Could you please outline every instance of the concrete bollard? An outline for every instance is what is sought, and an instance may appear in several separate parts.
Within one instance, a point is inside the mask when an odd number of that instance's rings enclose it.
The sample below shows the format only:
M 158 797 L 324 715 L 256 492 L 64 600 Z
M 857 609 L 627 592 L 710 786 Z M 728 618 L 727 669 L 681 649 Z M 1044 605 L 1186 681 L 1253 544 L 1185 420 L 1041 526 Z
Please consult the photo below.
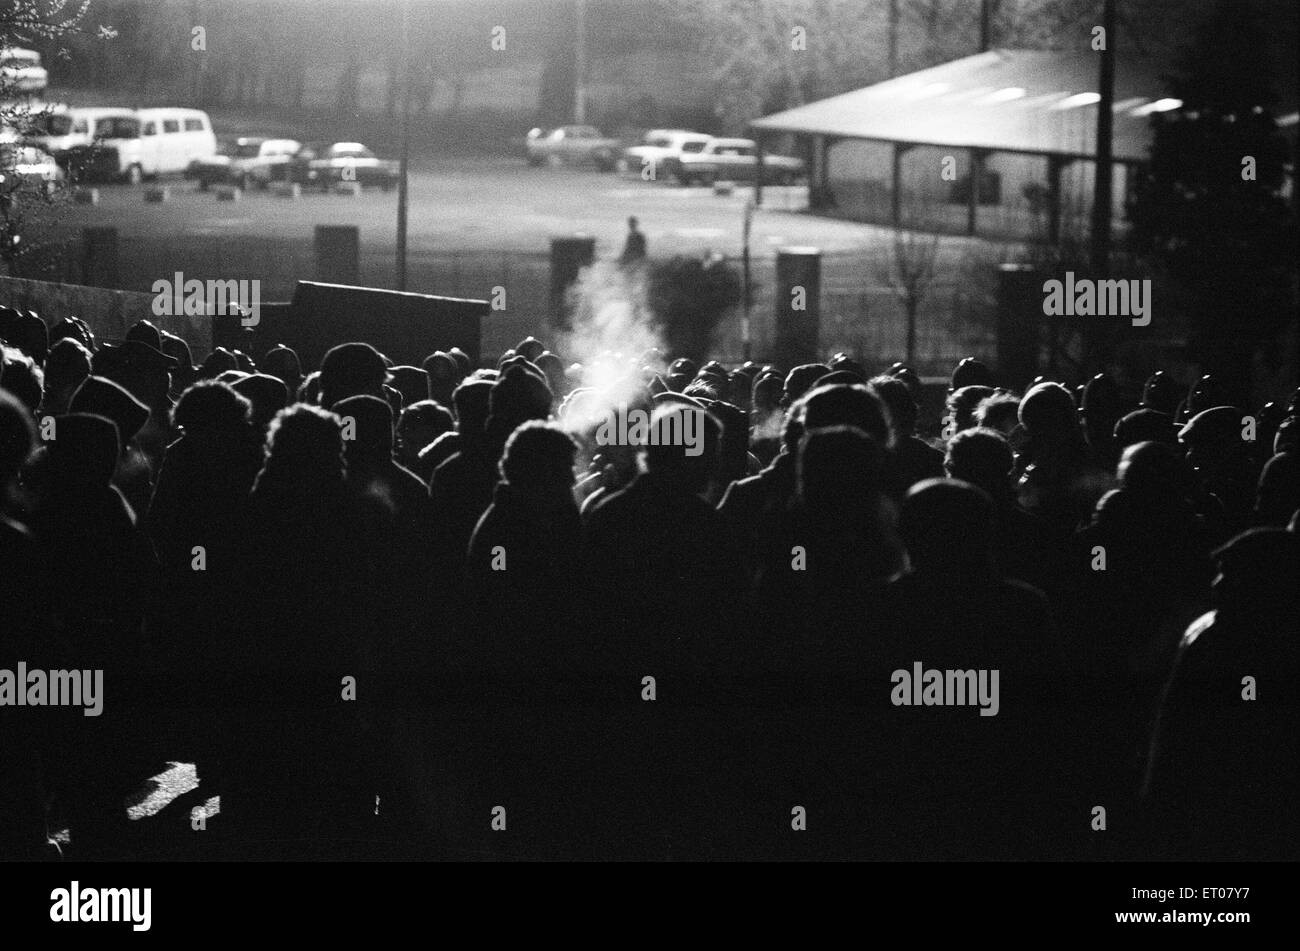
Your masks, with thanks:
M 221 186 L 216 189 L 216 197 L 218 201 L 239 201 L 242 197 L 242 189 L 232 186 Z
M 297 183 L 287 182 L 276 182 L 273 187 L 274 194 L 278 197 L 293 200 L 297 200 L 301 198 L 301 185 Z
M 362 192 L 362 188 L 360 183 L 355 181 L 344 181 L 335 183 L 332 189 L 335 194 L 344 195 L 352 197 L 360 197 Z
M 100 200 L 99 190 L 96 188 L 79 188 L 75 189 L 73 194 L 75 203 L 80 204 L 98 205 Z
M 144 201 L 150 203 L 165 202 L 170 199 L 170 191 L 169 187 L 163 186 L 152 186 L 145 189 L 144 193 Z
M 713 191 L 715 195 L 722 196 L 731 196 L 734 191 L 735 183 L 731 181 L 715 181 L 713 185 Z

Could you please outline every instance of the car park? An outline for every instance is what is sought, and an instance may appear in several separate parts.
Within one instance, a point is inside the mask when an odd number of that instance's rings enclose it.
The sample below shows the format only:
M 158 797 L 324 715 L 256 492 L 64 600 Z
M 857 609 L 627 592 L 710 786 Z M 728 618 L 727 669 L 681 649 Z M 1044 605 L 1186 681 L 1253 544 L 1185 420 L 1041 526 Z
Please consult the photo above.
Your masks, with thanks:
M 274 181 L 287 180 L 290 163 L 303 146 L 297 139 L 242 137 L 219 146 L 217 154 L 193 162 L 186 171 L 186 177 L 197 180 L 201 190 L 215 184 L 231 184 L 246 190 L 253 186 L 264 188 Z
M 619 140 L 603 136 L 597 128 L 587 125 L 568 125 L 552 129 L 534 128 L 528 132 L 525 143 L 526 155 L 530 165 L 539 166 L 548 162 L 558 164 L 593 164 L 599 171 L 613 171 L 623 150 Z
M 755 140 L 735 138 L 713 138 L 699 152 L 682 154 L 666 161 L 667 171 L 685 185 L 708 184 L 718 181 L 747 181 L 756 179 L 758 168 L 758 150 Z M 770 184 L 790 184 L 804 174 L 804 164 L 799 158 L 763 153 L 764 182 Z

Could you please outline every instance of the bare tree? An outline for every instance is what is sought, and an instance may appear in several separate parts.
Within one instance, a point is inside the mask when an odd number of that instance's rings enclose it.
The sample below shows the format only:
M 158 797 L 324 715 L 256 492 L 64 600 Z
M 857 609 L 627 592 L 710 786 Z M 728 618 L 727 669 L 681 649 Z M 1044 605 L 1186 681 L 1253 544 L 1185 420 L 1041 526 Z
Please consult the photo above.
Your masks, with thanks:
M 906 333 L 905 360 L 909 365 L 915 362 L 918 314 L 936 276 L 936 264 L 940 247 L 940 236 L 932 231 L 899 228 L 893 232 L 889 260 L 882 267 L 881 278 L 891 289 L 904 308 L 906 319 Z

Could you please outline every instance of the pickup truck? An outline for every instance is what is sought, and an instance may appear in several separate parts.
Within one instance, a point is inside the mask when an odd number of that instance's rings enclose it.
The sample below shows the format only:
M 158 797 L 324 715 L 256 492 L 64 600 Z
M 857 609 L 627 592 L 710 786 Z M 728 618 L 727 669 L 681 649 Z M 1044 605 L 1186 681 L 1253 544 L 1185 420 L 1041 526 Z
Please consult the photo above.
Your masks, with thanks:
M 722 180 L 755 180 L 758 167 L 757 146 L 753 140 L 733 138 L 713 138 L 698 152 L 681 154 L 664 161 L 665 171 L 679 180 L 683 185 L 708 184 Z M 804 174 L 804 162 L 793 157 L 764 153 L 764 183 L 789 185 Z
M 534 128 L 528 132 L 525 142 L 526 157 L 530 165 L 539 166 L 549 161 L 568 164 L 591 163 L 600 171 L 613 171 L 623 149 L 620 140 L 604 137 L 596 127 L 580 125 L 568 125 L 549 130 Z
M 234 184 L 246 190 L 251 184 L 264 189 L 271 181 L 282 180 L 286 175 L 290 161 L 302 146 L 298 141 L 289 139 L 239 138 L 216 155 L 195 161 L 186 171 L 186 177 L 198 180 L 200 190 L 215 184 Z

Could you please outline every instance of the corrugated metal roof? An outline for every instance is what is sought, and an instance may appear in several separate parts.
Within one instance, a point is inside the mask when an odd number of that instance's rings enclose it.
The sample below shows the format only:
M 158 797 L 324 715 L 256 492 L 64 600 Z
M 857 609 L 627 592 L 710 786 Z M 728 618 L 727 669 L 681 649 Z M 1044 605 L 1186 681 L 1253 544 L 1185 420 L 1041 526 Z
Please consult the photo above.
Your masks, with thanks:
M 1090 51 L 991 50 L 756 120 L 751 126 L 757 130 L 799 132 L 933 145 L 1086 157 L 1094 154 L 1099 53 Z M 1113 153 L 1116 161 L 1144 161 L 1148 156 L 1151 111 L 1178 104 L 1166 98 L 1155 65 L 1134 56 L 1119 55 L 1116 64 Z

